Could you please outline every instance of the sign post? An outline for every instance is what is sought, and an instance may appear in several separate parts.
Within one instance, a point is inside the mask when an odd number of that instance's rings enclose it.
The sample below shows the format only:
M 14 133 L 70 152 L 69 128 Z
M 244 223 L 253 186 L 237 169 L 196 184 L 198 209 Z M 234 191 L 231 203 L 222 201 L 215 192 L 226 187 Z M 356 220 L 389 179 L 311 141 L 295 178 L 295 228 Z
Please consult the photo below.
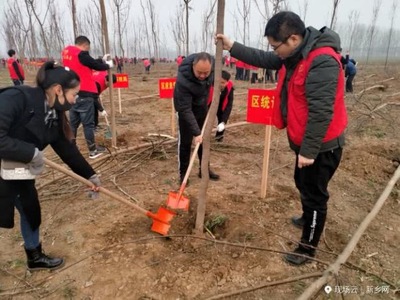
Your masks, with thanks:
M 116 76 L 116 81 L 113 85 L 113 88 L 117 88 L 118 90 L 118 94 L 119 110 L 120 115 L 122 112 L 121 97 L 121 93 L 120 89 L 123 88 L 129 88 L 129 85 L 128 74 L 122 73 L 117 73 Z
M 266 195 L 268 178 L 269 156 L 270 151 L 271 129 L 271 125 L 273 125 L 273 112 L 275 101 L 276 90 L 260 89 L 249 89 L 248 92 L 247 118 L 247 122 L 252 123 L 264 124 L 266 127 L 264 147 L 263 166 L 262 171 L 261 190 L 260 197 L 265 199 Z
M 159 93 L 160 99 L 171 99 L 171 130 L 172 136 L 176 137 L 175 136 L 176 134 L 176 127 L 175 112 L 173 100 L 173 94 L 176 81 L 176 78 L 160 78 L 159 81 Z

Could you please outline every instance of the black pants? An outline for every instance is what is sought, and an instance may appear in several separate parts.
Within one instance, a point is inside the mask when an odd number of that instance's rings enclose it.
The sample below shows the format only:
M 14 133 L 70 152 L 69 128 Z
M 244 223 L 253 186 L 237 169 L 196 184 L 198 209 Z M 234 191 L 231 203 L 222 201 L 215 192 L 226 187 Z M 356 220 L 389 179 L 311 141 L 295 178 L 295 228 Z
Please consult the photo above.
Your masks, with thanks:
M 188 168 L 190 160 L 193 135 L 188 123 L 183 120 L 178 113 L 179 130 L 178 145 L 178 166 L 181 179 L 184 177 Z M 198 124 L 201 130 L 205 120 L 205 115 L 204 117 L 196 118 Z M 198 152 L 198 156 L 201 166 L 202 150 L 202 145 L 200 145 Z
M 355 76 L 355 74 L 353 75 L 349 75 L 347 76 L 346 85 L 346 92 L 348 92 L 352 93 L 353 91 L 353 83 L 352 83 Z
M 309 166 L 301 168 L 301 169 L 297 167 L 298 161 L 298 157 L 296 154 L 296 163 L 294 177 L 296 186 L 300 193 L 303 212 L 303 218 L 305 222 L 302 233 L 301 242 L 308 245 L 317 246 L 324 228 L 327 212 L 327 202 L 329 198 L 328 188 L 328 184 L 340 163 L 342 152 L 342 148 L 338 148 L 331 151 L 319 153 L 313 164 Z M 313 249 L 309 251 L 313 254 Z

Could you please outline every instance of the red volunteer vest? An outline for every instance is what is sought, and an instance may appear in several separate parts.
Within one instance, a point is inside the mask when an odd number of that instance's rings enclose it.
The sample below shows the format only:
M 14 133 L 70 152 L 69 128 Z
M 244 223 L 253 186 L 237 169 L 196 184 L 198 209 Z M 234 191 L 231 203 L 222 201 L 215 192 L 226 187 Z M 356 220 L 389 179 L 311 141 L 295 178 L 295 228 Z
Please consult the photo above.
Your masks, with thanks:
M 229 80 L 226 85 L 227 91 L 226 95 L 223 100 L 222 103 L 222 111 L 224 111 L 225 110 L 228 103 L 228 97 L 230 93 L 233 86 L 233 82 L 230 80 Z M 214 89 L 212 85 L 210 88 L 208 101 L 207 104 L 209 107 L 212 102 L 213 100 L 213 91 Z
M 315 57 L 322 55 L 329 55 L 335 58 L 339 66 L 338 82 L 333 110 L 333 116 L 324 138 L 322 142 L 327 142 L 340 136 L 347 126 L 347 114 L 344 99 L 344 76 L 340 61 L 340 55 L 335 52 L 331 47 L 323 47 L 314 50 L 304 59 L 299 62 L 289 82 L 288 90 L 287 117 L 287 129 L 290 140 L 297 145 L 301 145 L 305 133 L 308 116 L 308 111 L 305 87 L 305 82 L 307 78 L 308 72 Z M 274 111 L 274 123 L 276 127 L 280 128 L 284 127 L 283 119 L 280 110 L 280 97 L 286 73 L 286 69 L 283 65 L 279 72 L 278 79 L 276 103 Z
M 18 62 L 17 60 L 11 57 L 7 60 L 7 64 L 9 72 L 11 79 L 16 80 L 20 80 L 20 79 L 15 71 L 14 66 L 13 68 L 13 63 L 16 62 L 17 62 L 17 64 L 19 71 L 23 78 L 21 79 L 23 80 L 25 79 L 24 72 L 22 67 Z
M 97 94 L 97 88 L 92 76 L 92 70 L 88 67 L 85 66 L 80 63 L 78 56 L 81 51 L 78 47 L 72 45 L 65 47 L 61 54 L 62 60 L 63 65 L 69 68 L 77 73 L 80 78 L 81 82 L 80 91 L 90 92 Z
M 106 81 L 105 76 L 107 76 L 107 71 L 93 71 L 92 76 L 93 74 L 93 80 L 100 85 L 100 90 L 99 94 L 100 94 L 106 89 L 107 89 Z

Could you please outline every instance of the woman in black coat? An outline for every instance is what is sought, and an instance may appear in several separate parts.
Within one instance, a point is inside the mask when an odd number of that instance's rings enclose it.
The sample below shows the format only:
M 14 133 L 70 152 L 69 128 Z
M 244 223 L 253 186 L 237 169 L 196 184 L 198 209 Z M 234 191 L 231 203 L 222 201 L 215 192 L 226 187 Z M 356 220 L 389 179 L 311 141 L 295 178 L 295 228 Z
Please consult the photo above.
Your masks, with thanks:
M 24 163 L 29 170 L 28 175 L 37 175 L 42 172 L 44 164 L 42 152 L 47 145 L 51 145 L 54 150 L 64 162 L 77 174 L 88 179 L 93 183 L 92 190 L 96 195 L 101 182 L 93 169 L 82 156 L 75 144 L 71 142 L 73 135 L 64 112 L 70 109 L 76 98 L 80 88 L 80 80 L 78 75 L 67 68 L 61 67 L 50 61 L 42 65 L 37 74 L 36 81 L 37 87 L 24 86 L 16 88 L 7 88 L 1 91 L 0 96 L 0 158 L 4 167 L 7 161 Z M 40 206 L 33 176 L 29 176 L 15 180 L 9 178 L 2 173 L 4 178 L 0 178 L 0 227 L 11 229 L 14 225 L 14 207 L 18 210 L 20 217 L 21 232 L 27 257 L 28 270 L 53 269 L 61 267 L 64 263 L 64 259 L 49 257 L 43 253 L 39 236 L 39 229 L 41 222 Z

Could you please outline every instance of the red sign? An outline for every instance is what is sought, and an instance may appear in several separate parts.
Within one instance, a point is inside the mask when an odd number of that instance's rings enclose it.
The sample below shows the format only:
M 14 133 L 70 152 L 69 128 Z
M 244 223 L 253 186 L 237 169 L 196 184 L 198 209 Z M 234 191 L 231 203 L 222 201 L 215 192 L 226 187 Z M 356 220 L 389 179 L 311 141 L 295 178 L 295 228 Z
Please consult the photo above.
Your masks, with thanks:
M 113 85 L 113 88 L 129 88 L 128 74 L 117 73 L 116 76 L 116 81 Z
M 176 78 L 163 78 L 159 79 L 159 94 L 160 98 L 173 98 L 173 94 L 176 81 Z
M 273 125 L 272 121 L 274 104 L 275 104 L 276 90 L 274 89 L 270 90 L 266 89 L 249 89 L 248 92 L 247 118 L 247 122 L 254 123 L 269 125 Z

